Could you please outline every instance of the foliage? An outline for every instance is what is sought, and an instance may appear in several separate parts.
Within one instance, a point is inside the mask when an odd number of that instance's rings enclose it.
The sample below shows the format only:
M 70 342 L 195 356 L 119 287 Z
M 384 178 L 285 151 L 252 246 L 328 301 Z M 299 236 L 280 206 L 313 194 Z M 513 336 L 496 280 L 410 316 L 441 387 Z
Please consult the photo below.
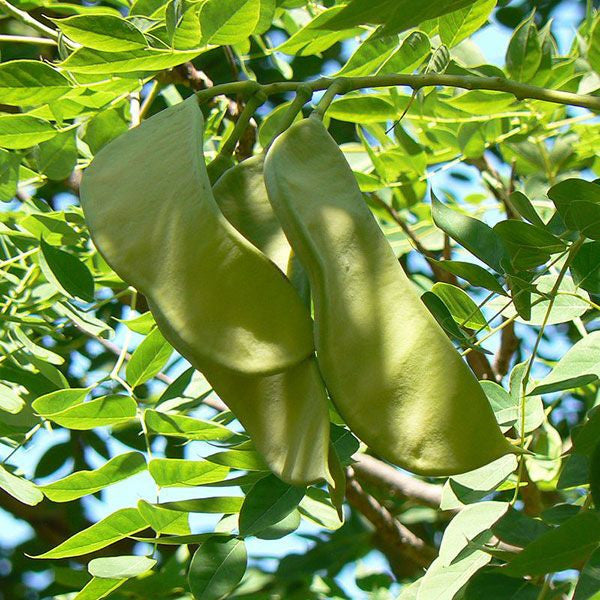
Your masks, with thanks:
M 302 0 L 107 0 L 96 4 L 0 0 L 0 218 L 0 448 L 0 517 L 7 533 L 0 545 L 0 598 L 243 598 L 560 599 L 590 600 L 598 597 L 600 549 L 600 341 L 596 323 L 600 309 L 600 221 L 599 162 L 600 17 L 590 3 L 570 2 L 581 9 L 581 20 L 567 48 L 550 19 L 559 2 L 471 1 L 360 0 L 319 2 Z M 326 92 L 319 108 L 352 168 L 366 202 L 425 303 L 478 376 L 503 433 L 529 453 L 504 457 L 477 470 L 447 478 L 412 477 L 367 454 L 332 408 L 332 436 L 348 479 L 342 520 L 326 486 L 293 487 L 272 476 L 250 439 L 204 378 L 177 355 L 157 329 L 144 297 L 120 280 L 95 248 L 78 202 L 80 177 L 99 149 L 142 120 L 197 93 L 206 122 L 204 154 L 216 170 L 256 154 L 293 121 L 318 93 Z M 503 66 L 488 64 L 478 47 L 498 21 L 512 28 Z M 288 540 L 304 543 L 304 554 L 289 551 Z M 23 537 L 10 534 L 18 525 L 28 527 Z

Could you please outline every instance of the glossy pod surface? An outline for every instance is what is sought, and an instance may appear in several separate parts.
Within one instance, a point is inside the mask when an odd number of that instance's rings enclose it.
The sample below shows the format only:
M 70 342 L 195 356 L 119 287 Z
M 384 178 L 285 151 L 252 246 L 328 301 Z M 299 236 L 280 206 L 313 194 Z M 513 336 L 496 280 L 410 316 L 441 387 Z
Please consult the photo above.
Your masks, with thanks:
M 302 361 L 313 352 L 313 343 L 310 316 L 292 286 L 271 261 L 246 240 L 222 215 L 213 197 L 202 153 L 203 118 L 195 98 L 191 98 L 163 111 L 118 138 L 101 150 L 85 173 L 81 188 L 81 202 L 96 246 L 119 276 L 146 295 L 157 322 L 172 345 L 200 370 L 209 365 L 217 365 L 248 374 L 266 374 L 279 372 Z
M 294 125 L 277 139 L 267 154 L 264 171 L 269 198 L 292 246 L 308 273 L 315 306 L 315 339 L 320 369 L 333 400 L 348 425 L 365 443 L 383 457 L 413 472 L 428 475 L 450 475 L 475 469 L 514 450 L 498 428 L 493 413 L 481 387 L 452 344 L 422 303 L 363 199 L 353 174 L 339 147 L 318 119 L 311 117 Z

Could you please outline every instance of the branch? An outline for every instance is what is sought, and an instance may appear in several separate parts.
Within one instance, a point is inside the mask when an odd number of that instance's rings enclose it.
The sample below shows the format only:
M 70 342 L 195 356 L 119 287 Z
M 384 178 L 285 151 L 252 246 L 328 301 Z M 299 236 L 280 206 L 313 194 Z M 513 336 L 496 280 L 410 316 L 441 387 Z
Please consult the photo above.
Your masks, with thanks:
M 367 454 L 356 454 L 352 457 L 354 462 L 352 468 L 356 476 L 363 481 L 385 488 L 393 495 L 399 495 L 429 506 L 439 508 L 442 496 L 442 487 L 425 482 L 405 474 L 384 462 Z
M 354 479 L 352 469 L 348 469 L 346 495 L 348 502 L 366 518 L 375 528 L 380 538 L 390 554 L 390 562 L 398 564 L 397 558 L 408 559 L 421 567 L 426 568 L 432 563 L 437 554 L 436 550 L 428 545 L 405 526 L 395 519 L 387 509 L 379 504 L 376 499 L 365 492 L 358 481 Z
M 398 74 L 357 77 L 345 77 L 335 79 L 324 77 L 307 83 L 314 92 L 327 89 L 336 81 L 340 81 L 340 87 L 345 92 L 367 88 L 407 86 L 415 90 L 431 86 L 444 86 L 470 90 L 484 90 L 504 92 L 514 95 L 517 100 L 535 99 L 558 104 L 577 106 L 600 112 L 600 96 L 585 95 L 539 87 L 500 77 L 471 76 L 429 73 L 425 74 Z M 246 80 L 216 85 L 209 89 L 203 90 L 197 93 L 199 103 L 208 100 L 218 95 L 240 94 L 245 95 L 256 92 L 257 86 L 267 95 L 296 91 L 299 85 L 307 85 L 303 82 L 278 82 L 261 85 L 254 81 Z

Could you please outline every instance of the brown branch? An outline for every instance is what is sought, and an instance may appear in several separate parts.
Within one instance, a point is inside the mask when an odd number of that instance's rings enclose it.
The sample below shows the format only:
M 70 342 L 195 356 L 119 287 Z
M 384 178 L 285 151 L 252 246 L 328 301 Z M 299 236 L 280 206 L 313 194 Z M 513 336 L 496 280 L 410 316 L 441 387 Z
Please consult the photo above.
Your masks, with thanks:
M 352 457 L 354 462 L 352 468 L 356 477 L 362 481 L 385 488 L 391 495 L 406 497 L 419 503 L 434 507 L 439 508 L 442 496 L 442 490 L 441 486 L 428 483 L 405 474 L 388 464 L 372 456 L 365 454 L 356 454 Z
M 497 375 L 498 379 L 502 379 L 508 372 L 510 367 L 510 363 L 514 354 L 516 353 L 520 345 L 520 340 L 515 333 L 515 326 L 514 321 L 512 321 L 502 329 L 500 345 L 494 361 L 494 370 Z
M 428 545 L 408 528 L 395 519 L 387 509 L 379 504 L 376 499 L 365 492 L 360 484 L 354 477 L 353 470 L 349 468 L 347 474 L 346 497 L 351 506 L 360 512 L 374 527 L 380 540 L 386 549 L 392 566 L 398 563 L 398 559 L 406 559 L 423 568 L 427 568 L 437 556 L 436 550 Z

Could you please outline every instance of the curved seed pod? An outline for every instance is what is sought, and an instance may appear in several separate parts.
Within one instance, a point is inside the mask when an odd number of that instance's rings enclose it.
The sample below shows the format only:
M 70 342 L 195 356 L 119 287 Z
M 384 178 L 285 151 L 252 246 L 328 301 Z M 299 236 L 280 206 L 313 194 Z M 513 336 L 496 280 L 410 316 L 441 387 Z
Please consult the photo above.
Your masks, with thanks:
M 302 266 L 293 253 L 285 235 L 268 199 L 263 177 L 264 155 L 259 154 L 245 160 L 224 172 L 213 186 L 213 192 L 216 201 L 223 214 L 236 229 L 280 268 L 288 277 L 307 307 L 310 307 L 310 292 L 307 276 Z
M 203 118 L 194 96 L 184 102 L 164 110 L 118 138 L 101 150 L 84 174 L 81 190 L 81 203 L 95 243 L 111 267 L 125 280 L 146 295 L 159 327 L 166 331 L 166 323 L 170 325 L 167 340 L 199 369 L 215 364 L 249 374 L 278 372 L 307 358 L 313 351 L 312 328 L 309 314 L 291 284 L 270 261 L 241 235 L 223 216 L 213 198 L 202 153 Z
M 211 367 L 204 370 L 204 375 L 221 399 L 227 404 L 250 435 L 258 452 L 262 455 L 272 471 L 281 479 L 293 485 L 306 485 L 322 479 L 331 483 L 333 479 L 329 472 L 328 457 L 330 426 L 328 411 L 328 398 L 315 358 L 312 357 L 280 373 L 268 376 L 248 376 L 220 367 Z
M 315 332 L 318 362 L 329 391 L 340 413 L 354 432 L 381 456 L 413 472 L 428 475 L 450 475 L 475 469 L 507 453 L 516 451 L 502 435 L 483 390 L 454 347 L 420 300 L 364 201 L 352 172 L 339 147 L 318 118 L 308 118 L 294 125 L 277 139 L 267 154 L 264 172 L 269 198 L 295 251 L 307 270 L 315 304 Z

